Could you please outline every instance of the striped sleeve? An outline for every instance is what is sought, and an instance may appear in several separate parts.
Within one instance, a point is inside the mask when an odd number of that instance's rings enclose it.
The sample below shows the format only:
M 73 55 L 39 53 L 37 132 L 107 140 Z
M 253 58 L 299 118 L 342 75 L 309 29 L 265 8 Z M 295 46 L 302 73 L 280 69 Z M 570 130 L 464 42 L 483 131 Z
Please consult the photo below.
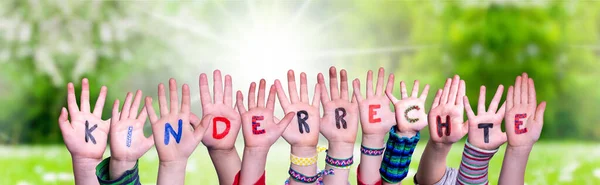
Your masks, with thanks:
M 105 159 L 96 167 L 96 175 L 100 185 L 141 185 L 138 174 L 138 164 L 137 160 L 135 165 L 132 169 L 125 171 L 125 173 L 118 178 L 113 180 L 110 179 L 109 172 L 109 165 L 110 157 L 109 157 Z
M 498 149 L 492 150 L 487 150 L 478 148 L 472 145 L 467 141 L 464 148 L 461 164 L 459 168 L 458 178 L 457 179 L 456 184 L 463 185 L 463 184 L 468 185 L 475 184 L 479 185 L 484 184 L 488 184 L 488 166 L 491 159 Z

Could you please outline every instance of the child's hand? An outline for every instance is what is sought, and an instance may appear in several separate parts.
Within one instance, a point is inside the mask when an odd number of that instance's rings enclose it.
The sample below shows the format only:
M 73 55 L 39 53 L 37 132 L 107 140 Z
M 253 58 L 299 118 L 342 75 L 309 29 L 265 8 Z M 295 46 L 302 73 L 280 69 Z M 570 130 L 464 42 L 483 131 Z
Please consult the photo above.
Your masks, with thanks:
M 546 106 L 546 102 L 543 102 L 538 105 L 536 110 L 536 93 L 534 83 L 532 79 L 528 77 L 526 73 L 523 73 L 523 75 L 516 78 L 515 86 L 510 86 L 507 95 L 507 109 L 505 117 L 505 124 L 508 137 L 508 147 L 531 147 L 539 139 L 543 125 L 543 117 Z
M 215 70 L 213 74 L 213 83 L 214 103 L 211 99 L 207 78 L 205 73 L 200 75 L 200 95 L 202 104 L 203 116 L 210 115 L 216 116 L 210 121 L 209 127 L 202 140 L 203 144 L 209 149 L 220 150 L 231 150 L 234 148 L 241 124 L 240 115 L 234 108 L 232 105 L 232 81 L 231 76 L 227 75 L 225 77 L 224 93 L 223 88 L 221 73 L 219 70 Z
M 277 141 L 291 121 L 295 114 L 294 112 L 289 112 L 280 122 L 276 123 L 273 115 L 275 102 L 275 86 L 271 85 L 267 101 L 265 106 L 265 80 L 261 79 L 259 86 L 257 99 L 255 94 L 256 88 L 256 83 L 252 82 L 249 89 L 248 100 L 248 110 L 247 112 L 243 104 L 243 96 L 240 90 L 238 91 L 236 96 L 237 100 L 236 104 L 238 109 L 240 112 L 242 120 L 242 129 L 246 148 L 265 148 L 267 149 Z
M 394 105 L 397 125 L 397 130 L 401 132 L 397 133 L 402 136 L 412 137 L 413 136 L 427 125 L 427 116 L 424 105 L 428 94 L 429 89 L 429 85 L 426 84 L 420 97 L 418 97 L 419 85 L 419 81 L 415 80 L 410 98 L 408 95 L 405 83 L 401 80 L 401 100 L 399 100 L 393 95 L 394 77 L 392 73 L 390 75 L 386 89 L 386 95 Z
M 170 108 L 168 108 L 164 86 L 161 82 L 158 87 L 158 91 L 160 110 L 160 120 L 157 116 L 152 105 L 152 98 L 147 96 L 145 105 L 151 122 L 156 148 L 158 152 L 160 162 L 167 162 L 186 161 L 197 146 L 201 140 L 208 126 L 210 120 L 212 120 L 212 116 L 205 116 L 201 121 L 194 115 L 190 111 L 190 93 L 188 85 L 184 84 L 182 88 L 182 104 L 180 109 L 178 104 L 177 87 L 175 79 L 170 79 L 169 84 Z
M 142 96 L 142 92 L 138 90 L 132 103 L 132 94 L 128 92 L 126 97 L 125 102 L 121 111 L 119 111 L 119 100 L 115 100 L 113 107 L 112 113 L 110 134 L 111 136 L 110 144 L 111 152 L 111 159 L 122 161 L 135 162 L 151 148 L 154 144 L 154 140 L 152 135 L 147 138 L 144 136 L 143 129 L 147 116 L 147 112 L 145 108 L 141 111 L 138 117 L 138 111 Z
M 68 95 L 67 99 L 68 105 L 68 114 L 66 109 L 62 107 L 61 114 L 58 120 L 65 144 L 74 159 L 92 159 L 98 162 L 101 160 L 105 151 L 107 143 L 107 137 L 110 125 L 109 122 L 101 119 L 103 109 L 107 91 L 105 86 L 102 87 L 94 109 L 93 113 L 90 112 L 89 93 L 90 95 L 88 79 L 84 78 L 82 81 L 81 108 L 79 109 L 75 95 L 73 82 L 68 84 Z M 67 119 L 70 113 L 70 121 Z
M 280 103 L 285 113 L 288 114 L 294 111 L 295 115 L 292 120 L 292 124 L 289 125 L 283 134 L 284 139 L 291 145 L 295 147 L 314 147 L 318 144 L 320 115 L 319 108 L 320 99 L 319 95 L 320 91 L 318 84 L 315 84 L 315 91 L 312 104 L 309 104 L 309 99 L 307 87 L 306 73 L 301 73 L 300 86 L 300 96 L 299 98 L 293 70 L 289 70 L 287 75 L 288 81 L 288 88 L 290 99 L 287 97 L 278 79 L 275 81 L 275 85 Z
M 390 100 L 384 94 L 383 85 L 385 72 L 383 68 L 379 68 L 376 88 L 377 91 L 373 92 L 373 73 L 370 69 L 367 74 L 366 95 L 366 99 L 363 98 L 360 91 L 360 82 L 357 78 L 353 82 L 354 94 L 358 102 L 363 136 L 376 135 L 383 136 L 390 131 L 390 128 L 394 126 L 396 121 L 394 114 L 391 110 L 390 105 Z M 391 79 L 388 79 L 388 84 Z
M 331 143 L 340 142 L 354 144 L 358 127 L 358 106 L 354 97 L 354 95 L 351 102 L 349 100 L 348 85 L 346 71 L 342 70 L 340 71 L 341 81 L 340 83 L 341 91 L 338 91 L 338 81 L 335 67 L 331 67 L 329 72 L 330 79 L 329 80 L 331 93 L 331 98 L 329 97 L 323 76 L 320 72 L 318 75 L 318 83 L 321 90 L 320 97 L 324 110 L 324 114 L 321 119 L 320 130 L 324 137 Z
M 469 129 L 468 142 L 478 148 L 489 150 L 495 150 L 505 142 L 506 142 L 506 133 L 502 132 L 501 125 L 504 115 L 506 107 L 504 103 L 498 110 L 498 105 L 502 96 L 504 88 L 501 84 L 499 86 L 487 112 L 486 113 L 485 107 L 486 97 L 485 99 L 486 91 L 485 86 L 481 86 L 478 104 L 478 109 L 477 111 L 478 115 L 475 115 L 470 105 L 468 98 L 464 96 L 463 100 L 467 114 L 469 125 Z
M 443 92 L 440 88 L 437 93 L 433 103 L 432 108 L 429 114 L 429 127 L 431 140 L 436 143 L 448 144 L 452 144 L 460 140 L 468 131 L 468 123 L 463 123 L 463 111 L 464 113 L 462 97 L 465 95 L 466 88 L 465 83 L 458 75 L 454 75 L 454 79 L 447 79 Z

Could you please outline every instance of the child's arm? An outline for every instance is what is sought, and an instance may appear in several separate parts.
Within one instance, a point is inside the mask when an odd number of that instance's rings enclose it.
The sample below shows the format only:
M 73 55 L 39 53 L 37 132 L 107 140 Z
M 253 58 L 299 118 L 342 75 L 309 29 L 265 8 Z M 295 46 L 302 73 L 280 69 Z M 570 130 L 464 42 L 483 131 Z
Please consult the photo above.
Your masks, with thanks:
M 63 137 L 65 144 L 71 155 L 72 160 L 75 184 L 99 184 L 95 174 L 97 166 L 100 162 L 106 149 L 107 141 L 107 136 L 109 131 L 110 123 L 101 119 L 103 109 L 107 91 L 106 87 L 102 87 L 93 112 L 90 111 L 89 95 L 90 93 L 88 79 L 83 78 L 82 82 L 81 105 L 81 109 L 78 107 L 73 83 L 68 84 L 68 91 L 67 95 L 68 109 L 62 108 L 58 121 Z
M 477 110 L 477 115 L 473 112 L 468 99 L 465 95 L 463 100 L 468 119 L 469 127 L 469 133 L 467 142 L 464 148 L 462 159 L 457 178 L 457 184 L 488 184 L 488 168 L 489 162 L 498 149 L 506 140 L 506 133 L 502 133 L 501 125 L 504 115 L 506 107 L 504 103 L 498 110 L 498 106 L 503 93 L 504 88 L 501 84 L 497 90 L 488 110 L 485 109 L 486 95 L 486 87 L 481 85 Z
M 306 74 L 301 72 L 300 79 L 300 93 L 298 93 L 295 78 L 294 70 L 289 70 L 287 75 L 288 81 L 289 100 L 286 95 L 279 80 L 274 81 L 280 103 L 285 113 L 296 112 L 291 124 L 287 127 L 282 136 L 291 146 L 291 155 L 300 158 L 315 158 L 317 151 L 316 147 L 318 143 L 320 115 L 319 109 L 320 99 L 320 87 L 315 83 L 315 91 L 312 103 L 309 102 Z M 317 169 L 316 163 L 311 162 L 303 164 L 291 162 L 288 174 L 290 174 L 290 184 L 311 184 L 316 183 Z M 297 182 L 301 178 L 305 178 L 304 183 Z
M 207 148 L 212 161 L 218 175 L 220 184 L 229 185 L 233 183 L 236 175 L 241 170 L 241 161 L 235 147 L 235 143 L 240 129 L 241 123 L 240 114 L 234 109 L 232 101 L 232 81 L 231 76 L 227 75 L 225 77 L 224 89 L 220 70 L 215 70 L 213 74 L 213 83 L 214 103 L 209 90 L 209 86 L 206 74 L 202 73 L 199 80 L 200 94 L 202 105 L 203 115 L 212 115 L 216 116 L 211 121 L 202 141 Z
M 150 119 L 156 148 L 159 158 L 159 167 L 157 184 L 184 184 L 185 180 L 185 171 L 188 159 L 200 142 L 208 126 L 210 120 L 214 117 L 207 114 L 201 121 L 190 112 L 190 92 L 188 84 L 184 84 L 182 88 L 182 103 L 180 108 L 178 104 L 177 87 L 175 79 L 169 79 L 169 87 L 170 107 L 167 103 L 164 85 L 161 83 L 158 87 L 158 94 L 160 110 L 160 120 L 157 116 L 152 105 L 152 98 L 147 96 L 145 106 Z
M 419 86 L 419 81 L 415 80 L 410 98 L 409 98 L 405 82 L 401 81 L 401 100 L 399 100 L 393 95 L 394 77 L 392 73 L 390 75 L 386 89 L 386 95 L 394 105 L 397 125 L 391 129 L 384 156 L 380 169 L 381 177 L 385 180 L 384 184 L 395 184 L 399 183 L 407 176 L 413 152 L 420 138 L 419 131 L 423 129 L 428 124 L 424 106 L 429 90 L 429 85 L 426 85 L 420 97 L 418 96 Z
M 268 98 L 265 105 L 265 80 L 261 79 L 257 96 L 255 95 L 256 85 L 253 81 L 250 86 L 248 97 L 248 112 L 243 105 L 243 95 L 239 90 L 237 93 L 237 108 L 241 115 L 242 123 L 242 128 L 245 144 L 241 170 L 240 175 L 239 184 L 264 184 L 264 177 L 266 160 L 269 149 L 278 139 L 282 134 L 291 121 L 295 114 L 294 112 L 289 112 L 281 121 L 277 123 L 273 115 L 274 111 L 275 97 L 276 90 L 274 85 L 270 87 Z M 256 182 L 260 180 L 261 182 Z
M 527 74 L 523 72 L 523 75 L 516 78 L 516 82 L 513 91 L 513 86 L 509 87 L 507 98 L 507 105 L 505 119 L 506 132 L 508 137 L 508 145 L 506 150 L 498 184 L 503 185 L 524 184 L 524 178 L 527 161 L 532 148 L 535 142 L 539 139 L 543 126 L 543 117 L 546 106 L 546 102 L 542 102 L 536 107 L 537 103 L 534 82 L 531 78 L 528 78 Z
M 358 106 L 354 97 L 351 102 L 348 91 L 348 84 L 347 75 L 345 70 L 340 71 L 341 78 L 339 88 L 336 68 L 332 66 L 329 71 L 329 80 L 331 96 L 329 96 L 323 75 L 320 72 L 317 76 L 319 85 L 321 90 L 320 97 L 324 112 L 320 125 L 320 131 L 328 141 L 329 147 L 327 155 L 333 159 L 353 159 L 353 152 L 358 126 Z M 325 170 L 334 169 L 334 175 L 325 175 L 322 181 L 326 184 L 347 184 L 351 163 L 343 167 L 339 166 L 334 166 L 327 164 Z
M 428 116 L 430 134 L 430 138 L 423 153 L 415 179 L 421 184 L 433 184 L 441 180 L 444 176 L 446 172 L 446 157 L 451 148 L 452 144 L 460 140 L 468 131 L 468 124 L 463 123 L 463 114 L 464 112 L 462 99 L 465 94 L 466 89 L 465 82 L 455 75 L 453 79 L 447 79 L 444 90 L 438 90 L 431 109 Z
M 373 88 L 373 72 L 369 70 L 367 74 L 366 87 L 366 98 L 363 97 L 360 91 L 360 82 L 357 78 L 353 81 L 354 95 L 356 98 L 359 106 L 360 120 L 362 131 L 361 154 L 360 163 L 357 170 L 357 184 L 381 184 L 382 180 L 379 173 L 379 169 L 381 165 L 385 145 L 384 140 L 385 136 L 396 123 L 394 112 L 391 111 L 389 98 L 385 96 L 383 88 L 385 72 L 383 68 L 379 68 L 375 92 Z M 388 82 L 393 79 L 388 79 Z

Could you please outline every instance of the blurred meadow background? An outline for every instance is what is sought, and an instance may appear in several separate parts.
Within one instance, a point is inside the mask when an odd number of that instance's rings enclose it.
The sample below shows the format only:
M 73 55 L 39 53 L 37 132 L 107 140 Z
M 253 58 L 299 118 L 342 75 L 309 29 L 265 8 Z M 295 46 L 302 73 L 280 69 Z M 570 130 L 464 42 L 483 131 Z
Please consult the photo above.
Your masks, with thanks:
M 145 95 L 156 96 L 157 83 L 165 83 L 172 77 L 177 79 L 179 84 L 189 83 L 193 94 L 192 111 L 201 114 L 198 89 L 198 75 L 206 72 L 212 80 L 212 70 L 219 69 L 233 77 L 234 89 L 246 92 L 250 82 L 265 78 L 270 84 L 276 79 L 285 79 L 287 69 L 308 73 L 309 83 L 316 83 L 316 74 L 326 72 L 331 65 L 347 70 L 351 78 L 359 78 L 364 83 L 367 71 L 383 67 L 398 79 L 407 81 L 410 89 L 415 78 L 432 86 L 428 100 L 429 106 L 436 89 L 442 88 L 444 79 L 458 73 L 467 83 L 467 94 L 475 105 L 481 84 L 487 86 L 488 103 L 499 84 L 512 85 L 516 76 L 525 71 L 535 80 L 538 99 L 547 101 L 544 130 L 530 157 L 526 174 L 526 184 L 600 184 L 600 93 L 600 1 L 583 0 L 565 1 L 412 1 L 406 0 L 390 1 L 344 0 L 322 1 L 311 0 L 291 1 L 162 1 L 0 0 L 0 165 L 0 184 L 73 184 L 70 156 L 63 143 L 57 120 L 61 107 L 66 106 L 66 83 L 74 82 L 79 93 L 82 78 L 87 77 L 90 81 L 93 104 L 101 86 L 106 85 L 109 90 L 103 118 L 108 120 L 112 103 L 117 98 L 123 100 L 126 93 L 141 89 Z M 218 184 L 217 178 L 205 148 L 200 145 L 190 159 L 187 170 L 187 184 Z M 289 145 L 281 139 L 272 147 L 267 164 L 267 184 L 282 184 L 287 176 Z M 155 149 L 151 149 L 140 161 L 142 184 L 155 184 L 158 161 Z M 414 155 L 409 177 L 402 183 L 410 185 L 427 138 L 427 127 Z M 493 159 L 490 168 L 490 183 L 496 184 L 504 152 L 503 146 Z M 463 143 L 456 143 L 448 157 L 449 165 L 458 168 Z M 243 138 L 238 136 L 238 151 L 243 151 Z M 355 164 L 350 179 L 351 184 L 355 184 Z M 358 157 L 359 135 L 355 152 Z M 320 145 L 326 145 L 327 141 L 321 138 Z M 277 115 L 283 115 L 278 106 Z

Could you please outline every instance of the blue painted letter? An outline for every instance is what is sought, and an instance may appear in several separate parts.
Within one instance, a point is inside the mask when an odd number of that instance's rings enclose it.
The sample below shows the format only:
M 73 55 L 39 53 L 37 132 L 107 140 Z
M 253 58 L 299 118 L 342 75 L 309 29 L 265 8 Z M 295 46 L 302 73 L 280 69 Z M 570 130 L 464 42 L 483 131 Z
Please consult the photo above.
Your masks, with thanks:
M 170 123 L 166 123 L 165 127 L 164 144 L 167 145 L 169 144 L 170 138 L 170 134 L 172 134 L 178 144 L 180 142 L 182 134 L 182 121 L 183 120 L 179 119 L 178 124 L 178 132 L 175 132 Z

